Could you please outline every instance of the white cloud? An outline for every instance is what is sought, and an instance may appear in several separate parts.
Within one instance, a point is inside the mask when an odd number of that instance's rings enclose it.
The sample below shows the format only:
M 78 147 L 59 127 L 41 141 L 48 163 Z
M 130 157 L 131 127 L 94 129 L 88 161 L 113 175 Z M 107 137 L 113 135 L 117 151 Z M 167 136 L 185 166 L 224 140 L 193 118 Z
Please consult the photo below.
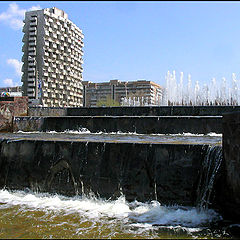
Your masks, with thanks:
M 5 87 L 13 87 L 14 85 L 14 84 L 12 79 L 8 79 L 8 78 L 4 80 L 3 81 L 5 85 Z
M 22 74 L 21 70 L 22 66 L 23 63 L 19 61 L 16 59 L 8 59 L 7 62 L 8 64 L 14 67 L 15 71 L 18 76 L 21 76 Z
M 32 11 L 39 10 L 41 9 L 40 5 L 36 5 L 38 6 L 32 6 L 32 7 L 28 9 L 28 11 Z
M 41 9 L 40 5 L 33 6 L 28 9 L 20 9 L 19 6 L 15 3 L 11 3 L 10 2 L 9 7 L 6 11 L 1 13 L 0 16 L 0 22 L 3 22 L 10 26 L 11 28 L 15 30 L 19 30 L 22 29 L 23 25 L 23 21 L 25 14 L 26 11 L 30 11 L 37 10 Z

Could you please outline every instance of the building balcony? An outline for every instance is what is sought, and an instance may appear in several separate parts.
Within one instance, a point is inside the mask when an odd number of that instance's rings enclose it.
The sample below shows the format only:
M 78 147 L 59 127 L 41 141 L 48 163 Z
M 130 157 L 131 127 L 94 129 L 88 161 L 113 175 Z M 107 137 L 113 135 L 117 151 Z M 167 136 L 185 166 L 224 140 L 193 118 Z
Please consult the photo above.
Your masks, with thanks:
M 30 26 L 29 29 L 29 31 L 36 31 L 37 29 L 36 30 L 37 26 Z
M 33 82 L 29 83 L 28 82 L 28 87 L 34 87 L 35 87 L 35 83 Z M 31 89 L 32 89 L 33 88 L 31 88 Z
M 46 97 L 48 97 L 48 93 L 47 92 L 43 92 L 43 96 Z
M 51 83 L 48 85 L 52 88 L 56 88 L 56 84 L 55 83 Z
M 36 47 L 28 47 L 28 51 L 32 52 L 30 51 L 36 51 Z
M 36 20 L 32 22 L 30 22 L 30 27 L 37 26 L 37 21 Z
M 29 41 L 36 41 L 36 37 L 31 36 L 30 38 L 29 36 Z
M 32 31 L 30 32 L 29 33 L 30 38 L 31 37 L 36 36 L 37 32 L 38 31 Z
M 30 21 L 34 21 L 37 20 L 37 16 L 31 16 L 30 19 Z
M 29 61 L 28 66 L 35 67 L 35 63 L 34 62 L 30 62 Z
M 56 68 L 56 64 L 55 63 L 51 63 L 51 67 L 54 68 Z
M 34 72 L 35 74 L 35 67 L 30 67 L 29 65 L 28 70 L 28 72 Z
M 30 97 L 35 97 L 35 93 L 28 93 L 27 96 Z
M 35 46 L 36 46 L 36 41 L 31 41 L 30 43 L 29 41 L 29 46 L 32 46 L 30 47 Z
M 35 88 L 31 87 L 28 87 L 27 90 L 28 93 L 34 93 L 35 92 Z
M 45 21 L 45 25 L 49 27 L 50 25 L 51 24 L 47 21 Z
M 30 82 L 31 83 L 35 82 L 35 78 L 29 77 L 27 80 L 29 85 Z
M 35 75 L 35 71 L 33 72 L 28 72 L 28 76 L 30 77 L 34 77 Z

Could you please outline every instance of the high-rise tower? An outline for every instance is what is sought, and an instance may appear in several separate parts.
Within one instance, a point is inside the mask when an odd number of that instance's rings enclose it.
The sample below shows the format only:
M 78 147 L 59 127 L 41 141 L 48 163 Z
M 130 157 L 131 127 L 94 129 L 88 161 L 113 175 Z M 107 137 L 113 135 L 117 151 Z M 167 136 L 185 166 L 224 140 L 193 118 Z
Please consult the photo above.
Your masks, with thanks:
M 68 19 L 68 15 L 63 11 L 54 7 L 40 10 L 26 12 L 25 17 L 23 30 L 24 34 L 23 39 L 24 44 L 22 49 L 23 53 L 22 62 L 23 62 L 22 89 L 24 95 L 29 97 L 29 105 L 41 105 L 45 107 L 72 106 L 82 106 L 83 100 L 82 74 L 83 70 L 82 66 L 83 62 L 82 58 L 83 54 L 82 48 L 84 47 L 83 40 L 84 36 L 79 28 L 72 22 Z

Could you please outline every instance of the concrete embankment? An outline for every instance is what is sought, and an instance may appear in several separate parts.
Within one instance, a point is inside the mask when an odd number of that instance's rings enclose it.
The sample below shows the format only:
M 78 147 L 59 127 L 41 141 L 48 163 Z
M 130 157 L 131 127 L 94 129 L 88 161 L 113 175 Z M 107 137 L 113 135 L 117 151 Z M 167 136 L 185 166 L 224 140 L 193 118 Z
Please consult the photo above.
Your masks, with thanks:
M 206 134 L 211 132 L 222 133 L 222 116 L 200 116 L 202 117 L 194 116 L 77 116 L 73 117 L 66 116 L 68 117 L 14 117 L 13 122 L 13 131 L 47 131 L 52 130 L 61 132 L 67 129 L 72 130 L 78 130 L 82 128 L 86 128 L 91 132 L 115 132 L 119 131 L 124 132 L 134 132 L 144 134 L 160 133 L 161 134 L 174 134 L 187 132 L 199 134 Z

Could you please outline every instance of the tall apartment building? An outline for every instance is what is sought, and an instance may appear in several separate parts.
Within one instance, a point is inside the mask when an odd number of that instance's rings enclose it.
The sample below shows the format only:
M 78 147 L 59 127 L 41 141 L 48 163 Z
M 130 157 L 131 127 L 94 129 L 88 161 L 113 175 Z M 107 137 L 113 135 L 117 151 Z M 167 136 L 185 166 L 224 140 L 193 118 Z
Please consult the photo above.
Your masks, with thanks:
M 117 102 L 122 106 L 124 99 L 133 100 L 139 100 L 144 99 L 144 101 L 139 101 L 141 105 L 160 105 L 162 102 L 162 90 L 163 90 L 161 86 L 151 81 L 142 80 L 122 82 L 118 80 L 110 80 L 109 82 L 97 83 L 93 83 L 89 81 L 83 81 L 83 88 L 84 94 L 83 106 L 88 107 L 92 107 L 97 106 L 97 103 L 102 100 L 106 100 L 109 97 Z M 134 105 L 131 102 L 130 105 Z
M 82 75 L 83 69 L 82 67 L 83 61 L 82 57 L 83 53 L 82 49 L 84 45 L 83 40 L 84 36 L 81 30 L 72 22 L 68 19 L 68 15 L 63 11 L 54 7 L 40 10 L 26 12 L 25 17 L 23 30 L 24 34 L 23 39 L 23 55 L 22 60 L 23 64 L 22 87 L 23 95 L 29 97 L 29 105 L 40 105 L 48 107 L 69 106 L 82 106 L 83 102 L 83 96 Z

